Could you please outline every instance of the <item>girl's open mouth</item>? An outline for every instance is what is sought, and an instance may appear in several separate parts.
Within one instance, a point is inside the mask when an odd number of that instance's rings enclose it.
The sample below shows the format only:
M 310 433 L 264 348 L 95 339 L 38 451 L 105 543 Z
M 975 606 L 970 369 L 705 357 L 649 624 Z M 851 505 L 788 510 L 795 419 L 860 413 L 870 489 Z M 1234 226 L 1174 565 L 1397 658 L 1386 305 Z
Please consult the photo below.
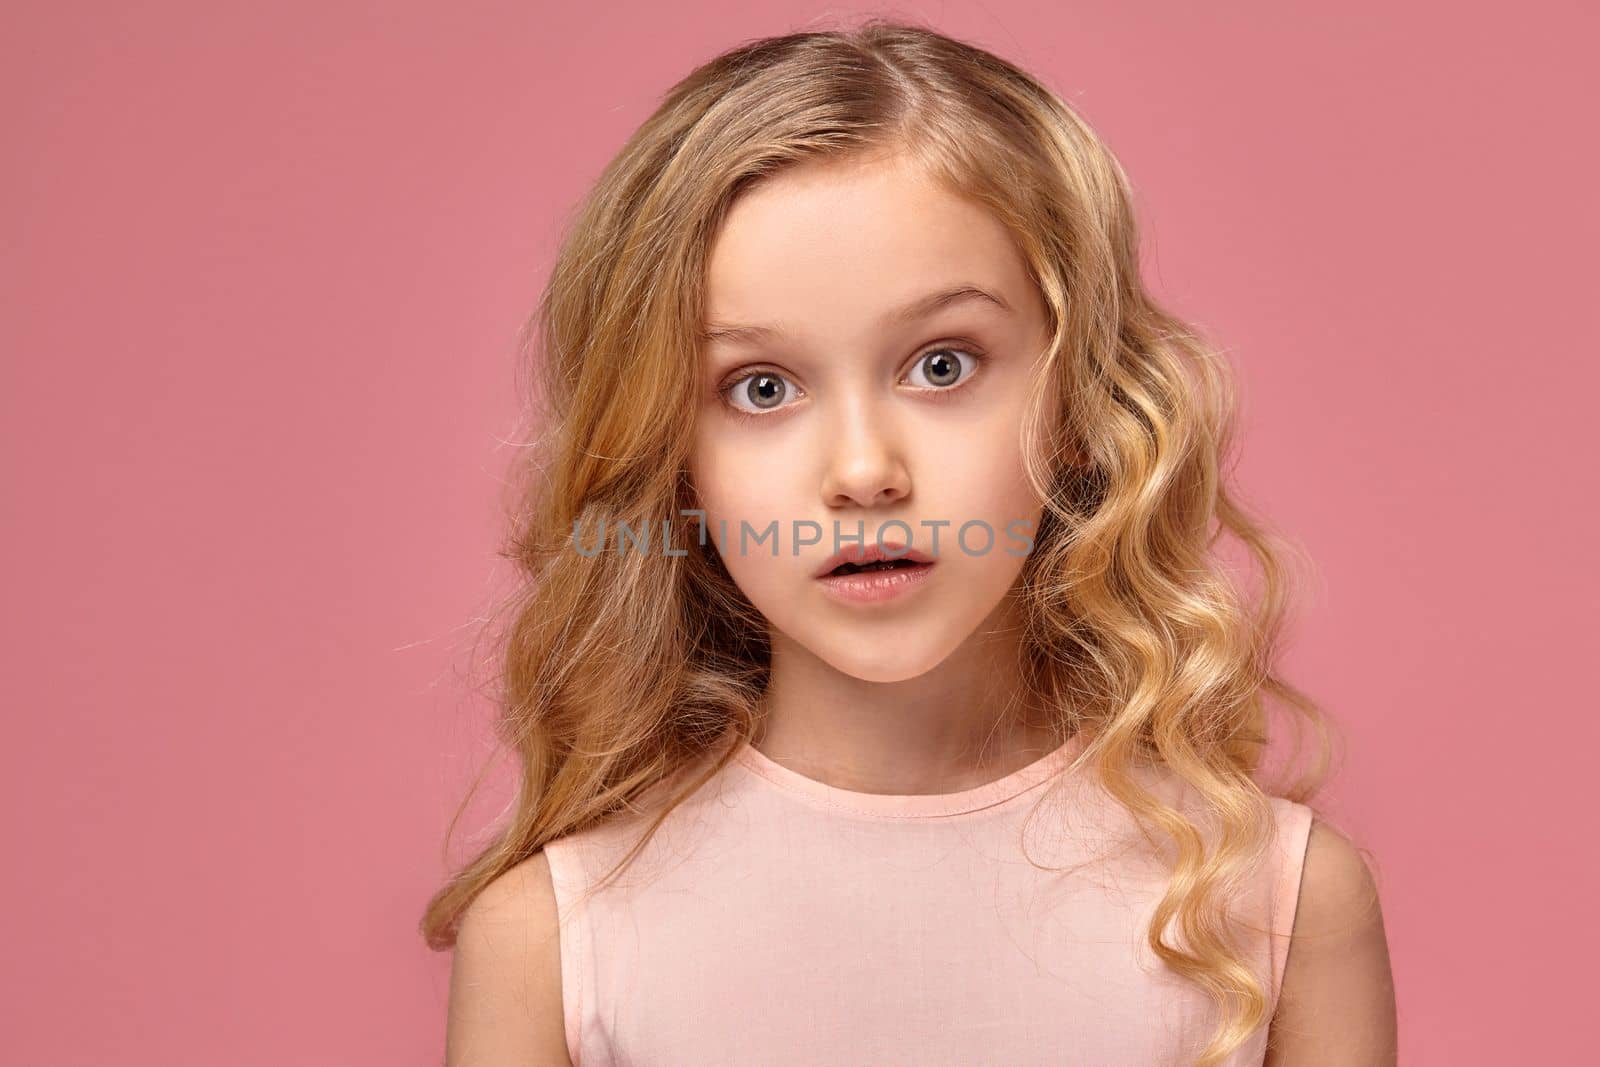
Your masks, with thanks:
M 859 565 L 847 562 L 842 564 L 830 572 L 830 576 L 903 568 L 909 566 L 926 566 L 930 564 L 919 564 L 914 561 L 906 559 L 885 560 Z
M 817 579 L 826 591 L 837 598 L 852 603 L 877 603 L 900 597 L 925 583 L 936 564 L 905 559 L 894 559 L 863 564 L 843 563 Z

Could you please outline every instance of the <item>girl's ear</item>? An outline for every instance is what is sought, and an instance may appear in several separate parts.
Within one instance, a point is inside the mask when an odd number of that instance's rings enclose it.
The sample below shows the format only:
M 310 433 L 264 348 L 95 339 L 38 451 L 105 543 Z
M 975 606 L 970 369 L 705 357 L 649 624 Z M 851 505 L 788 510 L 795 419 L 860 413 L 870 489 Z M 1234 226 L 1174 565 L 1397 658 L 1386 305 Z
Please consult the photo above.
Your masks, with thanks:
M 1088 454 L 1076 436 L 1064 425 L 1059 425 L 1056 429 L 1056 436 L 1052 446 L 1058 455 L 1059 469 L 1063 478 L 1072 479 L 1080 476 L 1088 470 L 1090 463 Z
M 1060 491 L 1074 491 L 1078 483 L 1090 474 L 1092 466 L 1086 453 L 1071 444 L 1064 446 L 1066 456 L 1057 471 L 1056 485 Z

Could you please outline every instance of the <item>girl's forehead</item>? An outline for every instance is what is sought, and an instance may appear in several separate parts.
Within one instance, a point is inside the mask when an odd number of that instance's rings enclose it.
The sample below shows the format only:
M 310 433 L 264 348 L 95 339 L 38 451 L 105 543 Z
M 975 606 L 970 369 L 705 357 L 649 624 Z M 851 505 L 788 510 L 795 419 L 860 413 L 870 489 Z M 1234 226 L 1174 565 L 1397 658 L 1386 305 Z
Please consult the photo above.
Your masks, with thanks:
M 858 170 L 807 176 L 790 183 L 783 174 L 745 195 L 730 212 L 710 249 L 705 280 L 703 317 L 709 330 L 721 326 L 782 328 L 785 315 L 811 316 L 824 311 L 835 315 L 903 320 L 916 306 L 965 288 L 975 289 L 999 307 L 1015 307 L 1029 277 L 1011 234 L 988 209 L 936 185 L 920 180 L 902 182 L 897 175 Z
M 742 276 L 758 261 L 774 262 L 801 271 L 811 266 L 836 268 L 867 255 L 877 258 L 910 254 L 979 256 L 1005 253 L 1011 235 L 987 207 L 927 179 L 906 175 L 899 168 L 808 171 L 803 168 L 773 176 L 743 194 L 728 211 L 710 247 L 710 267 L 716 281 L 730 280 L 722 275 Z

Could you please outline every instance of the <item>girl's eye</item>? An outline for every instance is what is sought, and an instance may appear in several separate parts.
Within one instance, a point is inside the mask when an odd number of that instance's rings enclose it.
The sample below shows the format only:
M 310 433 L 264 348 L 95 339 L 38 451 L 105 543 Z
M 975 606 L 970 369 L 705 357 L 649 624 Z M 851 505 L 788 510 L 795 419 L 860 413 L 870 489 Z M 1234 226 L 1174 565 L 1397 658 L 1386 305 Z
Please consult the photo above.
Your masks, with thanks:
M 796 391 L 781 375 L 765 371 L 747 375 L 724 386 L 722 391 L 729 404 L 741 414 L 759 414 L 779 407 L 791 392 Z
M 913 379 L 920 373 L 924 379 L 923 388 L 946 390 L 971 374 L 980 359 L 975 353 L 952 347 L 939 347 L 924 353 L 912 370 Z

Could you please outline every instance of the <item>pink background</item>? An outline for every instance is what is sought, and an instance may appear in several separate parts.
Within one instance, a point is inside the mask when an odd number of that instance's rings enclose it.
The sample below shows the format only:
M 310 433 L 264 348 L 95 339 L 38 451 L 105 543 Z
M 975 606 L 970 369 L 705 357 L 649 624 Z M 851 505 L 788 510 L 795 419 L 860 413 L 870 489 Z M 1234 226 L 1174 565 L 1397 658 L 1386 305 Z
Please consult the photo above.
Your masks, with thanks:
M 0 57 L 6 167 L 0 168 L 0 434 L 4 434 L 4 635 L 7 1060 L 51 1064 L 438 1064 L 449 966 L 414 933 L 421 906 L 446 871 L 439 846 L 451 809 L 487 750 L 471 635 L 495 588 L 502 438 L 513 431 L 512 341 L 538 293 L 560 220 L 669 83 L 726 45 L 802 26 L 824 8 L 798 4 L 32 3 L 12 4 Z M 1289 671 L 1347 725 L 1348 757 L 1327 803 L 1379 864 L 1399 992 L 1403 1063 L 1461 1065 L 1575 1061 L 1593 990 L 1595 685 L 1577 666 L 1595 647 L 1595 162 L 1594 16 L 1577 5 L 1342 4 L 1337 16 L 1251 2 L 1201 14 L 1182 4 L 984 2 L 903 9 L 1029 66 L 1083 111 L 1125 162 L 1138 191 L 1157 291 L 1228 345 L 1243 373 L 1246 491 L 1321 567 L 1295 630 Z

